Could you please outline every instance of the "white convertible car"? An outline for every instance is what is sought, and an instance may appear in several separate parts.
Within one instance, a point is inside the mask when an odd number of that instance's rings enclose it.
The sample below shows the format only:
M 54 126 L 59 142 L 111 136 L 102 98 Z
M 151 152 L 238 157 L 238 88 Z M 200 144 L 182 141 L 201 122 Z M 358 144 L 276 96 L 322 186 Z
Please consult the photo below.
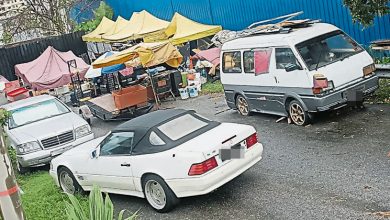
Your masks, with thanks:
M 262 159 L 263 146 L 258 141 L 256 130 L 251 126 L 239 124 L 223 123 L 208 120 L 193 111 L 179 110 L 163 110 L 154 112 L 129 121 L 119 126 L 107 135 L 79 146 L 52 160 L 50 172 L 56 182 L 65 192 L 73 194 L 78 192 L 89 191 L 96 185 L 100 186 L 102 190 L 109 193 L 122 194 L 146 198 L 149 204 L 159 212 L 169 212 L 178 202 L 178 198 L 194 196 L 210 193 L 244 172 Z

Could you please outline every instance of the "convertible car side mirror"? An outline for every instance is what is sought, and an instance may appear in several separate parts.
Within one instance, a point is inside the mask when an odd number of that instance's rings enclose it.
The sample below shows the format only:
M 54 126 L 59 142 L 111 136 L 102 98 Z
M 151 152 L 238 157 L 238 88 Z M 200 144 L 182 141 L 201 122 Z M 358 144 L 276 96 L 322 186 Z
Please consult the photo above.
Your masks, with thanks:
M 91 159 L 93 159 L 97 158 L 97 149 L 96 149 L 92 151 L 90 157 L 91 155 Z

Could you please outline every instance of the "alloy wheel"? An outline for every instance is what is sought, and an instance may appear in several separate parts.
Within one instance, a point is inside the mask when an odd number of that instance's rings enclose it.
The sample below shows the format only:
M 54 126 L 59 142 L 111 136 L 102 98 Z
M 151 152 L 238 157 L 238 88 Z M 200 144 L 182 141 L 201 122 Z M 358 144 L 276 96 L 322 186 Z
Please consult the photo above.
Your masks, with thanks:
M 69 194 L 75 194 L 76 190 L 74 184 L 73 178 L 70 176 L 68 172 L 64 171 L 60 173 L 59 179 L 61 187 L 63 190 L 65 192 Z
M 164 208 L 166 204 L 166 196 L 165 192 L 163 188 L 157 181 L 153 180 L 150 180 L 146 183 L 145 188 L 145 194 L 147 199 L 151 206 L 152 206 L 156 209 L 160 210 Z
M 294 104 L 291 104 L 289 112 L 290 114 L 290 116 L 294 123 L 298 125 L 303 125 L 305 122 L 305 113 L 301 106 L 296 103 L 292 103 Z
M 237 99 L 237 107 L 240 113 L 245 116 L 249 114 L 249 106 L 245 98 L 241 96 L 240 95 Z

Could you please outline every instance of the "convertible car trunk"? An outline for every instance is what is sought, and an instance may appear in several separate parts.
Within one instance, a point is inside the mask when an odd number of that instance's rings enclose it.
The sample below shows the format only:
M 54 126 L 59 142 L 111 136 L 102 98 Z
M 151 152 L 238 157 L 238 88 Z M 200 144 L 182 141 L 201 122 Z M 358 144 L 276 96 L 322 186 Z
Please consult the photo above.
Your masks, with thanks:
M 254 128 L 250 126 L 246 125 L 234 124 L 227 123 L 223 123 L 218 126 L 181 145 L 184 151 L 195 152 L 200 152 L 204 155 L 205 159 L 208 159 L 215 156 L 219 154 L 221 149 L 229 149 L 232 147 L 241 143 L 245 144 L 245 140 L 256 132 Z

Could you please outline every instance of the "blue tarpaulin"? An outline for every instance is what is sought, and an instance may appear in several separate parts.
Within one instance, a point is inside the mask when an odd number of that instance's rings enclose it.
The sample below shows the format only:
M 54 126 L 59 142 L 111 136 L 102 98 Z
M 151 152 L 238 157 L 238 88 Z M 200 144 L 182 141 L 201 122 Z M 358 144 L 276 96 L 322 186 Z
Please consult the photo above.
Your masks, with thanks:
M 95 69 L 94 70 L 91 64 L 91 66 L 85 75 L 86 78 L 93 78 L 108 74 L 114 73 L 121 70 L 125 69 L 127 67 L 123 64 L 118 64 L 116 65 L 111 66 Z M 111 52 L 107 52 L 98 58 L 97 60 L 106 58 L 114 54 L 116 52 L 109 51 Z
M 109 74 L 122 70 L 126 68 L 124 64 L 118 64 L 116 65 L 115 65 L 107 67 L 102 68 L 101 72 L 103 75 L 108 74 Z M 110 56 L 114 54 L 113 52 L 108 52 L 105 54 L 105 58 Z

